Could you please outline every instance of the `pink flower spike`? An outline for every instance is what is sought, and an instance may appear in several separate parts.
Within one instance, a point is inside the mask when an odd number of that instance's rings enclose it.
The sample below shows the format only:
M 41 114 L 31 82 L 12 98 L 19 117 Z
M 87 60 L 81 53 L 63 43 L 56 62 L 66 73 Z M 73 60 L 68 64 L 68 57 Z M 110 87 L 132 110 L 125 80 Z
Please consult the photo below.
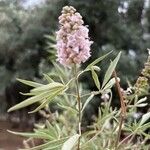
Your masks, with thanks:
M 77 12 L 76 13 L 76 9 L 71 6 L 65 6 L 64 8 L 63 6 L 62 14 L 59 18 L 60 27 L 59 31 L 56 32 L 56 36 L 57 44 L 56 44 L 58 60 L 62 65 L 70 67 L 73 64 L 80 64 L 84 62 L 91 56 L 90 53 L 90 47 L 93 42 L 89 40 L 89 34 L 88 36 L 89 30 L 86 25 L 85 27 L 83 24 L 82 16 Z

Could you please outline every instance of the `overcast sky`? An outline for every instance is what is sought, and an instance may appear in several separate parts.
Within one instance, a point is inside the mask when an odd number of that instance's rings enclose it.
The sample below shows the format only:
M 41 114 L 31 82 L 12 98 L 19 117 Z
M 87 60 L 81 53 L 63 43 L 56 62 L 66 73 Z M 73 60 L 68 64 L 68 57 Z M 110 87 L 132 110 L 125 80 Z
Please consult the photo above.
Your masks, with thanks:
M 35 6 L 36 5 L 40 5 L 38 4 L 44 3 L 45 0 L 22 0 L 22 5 L 26 8 Z

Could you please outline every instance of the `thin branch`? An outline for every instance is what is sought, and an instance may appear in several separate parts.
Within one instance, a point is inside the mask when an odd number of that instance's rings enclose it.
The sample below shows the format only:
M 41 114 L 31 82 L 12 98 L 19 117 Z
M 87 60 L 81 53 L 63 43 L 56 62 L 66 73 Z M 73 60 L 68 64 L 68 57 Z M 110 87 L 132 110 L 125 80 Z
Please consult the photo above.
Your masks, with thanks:
M 114 78 L 115 78 L 117 90 L 119 95 L 121 107 L 121 112 L 120 117 L 119 128 L 117 138 L 115 144 L 115 150 L 119 149 L 118 148 L 118 145 L 120 138 L 122 126 L 125 118 L 126 112 L 126 108 L 123 96 L 122 94 L 120 85 L 118 80 L 117 77 L 116 71 L 114 71 L 113 74 Z
M 79 89 L 78 75 L 77 72 L 77 67 L 75 64 L 75 76 L 76 90 L 77 96 L 78 110 L 79 114 L 78 115 L 78 130 L 80 136 L 81 134 L 81 99 Z M 77 150 L 80 150 L 80 137 L 79 137 Z

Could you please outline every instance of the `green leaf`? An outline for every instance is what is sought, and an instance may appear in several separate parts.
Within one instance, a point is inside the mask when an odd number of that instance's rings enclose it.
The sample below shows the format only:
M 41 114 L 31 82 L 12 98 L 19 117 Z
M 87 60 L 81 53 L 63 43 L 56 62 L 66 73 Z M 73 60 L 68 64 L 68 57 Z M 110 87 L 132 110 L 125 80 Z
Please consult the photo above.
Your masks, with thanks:
M 148 139 L 150 139 L 150 135 L 145 133 L 146 132 L 140 132 Z
M 27 96 L 34 96 L 38 94 L 36 93 L 26 93 L 18 92 L 21 94 Z
M 23 108 L 37 102 L 42 100 L 43 99 L 44 99 L 51 95 L 52 94 L 48 92 L 50 91 L 45 91 L 47 92 L 44 92 L 38 95 L 31 97 L 16 105 L 10 108 L 8 111 L 9 112 L 19 109 Z
M 63 87 L 64 85 L 58 82 L 53 82 L 46 85 L 43 85 L 39 87 L 32 89 L 31 92 L 35 92 L 48 91 L 50 92 L 50 90 L 57 89 Z
M 59 144 L 59 145 L 52 146 L 47 148 L 41 149 L 44 150 L 59 150 L 62 145 L 63 144 Z
M 101 70 L 100 67 L 96 66 L 92 66 L 93 70 L 100 72 L 99 71 Z
M 66 78 L 66 75 L 64 71 L 58 64 L 54 63 L 53 64 L 55 67 L 57 71 L 58 75 L 64 78 Z
M 42 150 L 47 148 L 52 149 L 56 148 L 59 144 L 59 148 L 65 141 L 66 140 L 69 138 L 67 137 L 64 138 L 58 139 L 57 140 L 53 140 L 41 145 L 33 147 L 34 148 L 30 148 L 26 149 L 27 148 L 23 149 L 18 149 L 21 150 Z
M 43 103 L 37 107 L 37 108 L 32 111 L 28 112 L 29 114 L 34 113 L 40 110 L 46 106 L 47 104 L 47 100 L 43 101 L 45 102 L 41 102 Z
M 114 85 L 116 81 L 115 82 L 115 78 L 113 78 L 110 80 L 109 81 L 104 87 L 103 90 L 111 89 L 113 85 Z M 119 82 L 120 80 L 119 76 L 118 78 L 117 78 Z
M 49 102 L 56 96 L 61 93 L 63 92 L 61 91 L 65 91 L 67 87 L 63 85 L 63 87 L 61 86 L 56 88 L 54 85 L 53 88 L 54 88 L 53 91 L 45 91 L 36 95 L 36 96 L 31 97 L 16 105 L 10 108 L 8 111 L 9 112 L 22 108 L 23 108 L 37 102 L 43 102 L 41 101 L 47 99 L 47 102 Z M 45 86 L 43 89 L 42 87 L 44 86 L 40 87 L 42 91 L 44 88 L 45 90 Z M 51 85 L 49 88 L 50 90 Z M 44 106 L 43 104 L 40 105 Z
M 86 101 L 83 106 L 81 112 L 83 112 L 87 105 L 92 99 L 94 96 L 94 94 L 91 94 Z
M 72 112 L 72 113 L 77 114 L 78 112 L 76 109 L 69 106 L 66 106 L 58 103 L 57 105 L 62 108 Z
M 62 93 L 65 89 L 66 88 L 61 88 L 57 90 L 53 93 L 51 93 L 51 95 L 47 97 L 44 101 L 45 102 L 41 102 L 43 103 L 34 110 L 28 113 L 34 113 L 45 107 L 49 102 L 50 104 L 50 100 L 51 101 L 57 96 Z
M 53 42 L 56 43 L 56 37 L 52 35 L 44 35 L 44 37 Z
M 150 122 L 143 124 L 142 126 L 138 127 L 139 131 L 139 134 L 141 134 L 141 132 L 146 130 L 150 128 Z
M 137 104 L 134 106 L 139 107 L 144 107 L 148 105 L 148 103 L 140 103 L 142 104 Z
M 68 139 L 63 145 L 62 149 L 60 150 L 72 150 L 73 146 L 74 147 L 78 140 L 80 136 L 81 135 L 77 134 L 73 136 Z
M 57 138 L 58 136 L 57 131 L 54 126 L 53 127 L 51 123 L 50 125 L 50 123 L 47 119 L 46 121 L 46 126 L 49 132 L 49 134 L 53 137 Z
M 145 98 L 140 98 L 142 99 L 138 100 L 136 104 L 139 104 L 145 102 L 147 99 L 147 97 L 143 97 Z
M 91 69 L 90 68 L 98 63 L 108 56 L 111 52 L 112 54 L 112 51 L 110 51 L 110 52 L 100 57 L 95 60 L 90 64 L 87 66 L 85 70 Z
M 104 87 L 111 77 L 113 72 L 114 71 L 119 60 L 121 55 L 121 52 L 119 52 L 119 53 L 115 59 L 110 63 L 110 65 L 107 70 L 105 74 L 104 79 L 102 86 L 102 89 Z
M 36 82 L 20 79 L 17 79 L 18 81 L 24 84 L 28 85 L 32 87 L 38 87 L 44 85 Z
M 143 115 L 141 120 L 139 124 L 140 126 L 144 124 L 150 117 L 150 112 L 147 113 Z
M 25 132 L 27 133 L 23 132 L 16 132 L 8 130 L 7 129 L 8 132 L 19 136 L 27 137 L 32 138 L 30 137 L 34 138 L 47 139 L 51 139 L 53 138 L 49 135 L 44 133 L 43 135 L 42 132 L 38 133 L 29 133 Z
M 100 90 L 100 83 L 97 75 L 93 68 L 91 68 L 92 77 L 95 83 L 96 87 Z
M 48 75 L 46 74 L 43 74 L 45 79 L 50 83 L 55 81 Z

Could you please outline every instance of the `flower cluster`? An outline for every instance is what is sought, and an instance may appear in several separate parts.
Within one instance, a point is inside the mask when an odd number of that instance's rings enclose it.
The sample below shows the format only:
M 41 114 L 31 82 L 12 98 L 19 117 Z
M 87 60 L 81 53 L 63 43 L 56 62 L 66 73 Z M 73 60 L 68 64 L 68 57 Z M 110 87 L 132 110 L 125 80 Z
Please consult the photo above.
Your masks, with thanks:
M 135 93 L 139 96 L 144 95 L 142 94 L 147 94 L 150 88 L 150 84 L 149 86 L 150 82 L 149 83 L 150 78 L 150 51 L 148 48 L 148 55 L 149 53 L 147 61 L 144 66 L 144 68 L 141 73 L 142 76 L 139 77 L 136 82 L 134 86 L 135 90 Z
M 85 25 L 84 27 L 82 17 L 77 11 L 76 13 L 76 9 L 71 6 L 65 6 L 62 11 L 62 15 L 59 17 L 60 29 L 56 34 L 57 46 L 56 44 L 57 50 L 58 61 L 65 66 L 69 66 L 73 64 L 81 64 L 81 62 L 85 62 L 91 55 L 90 54 L 90 47 L 93 42 L 89 40 L 88 32 L 90 31 L 88 29 Z
M 135 90 L 135 93 L 139 96 L 146 94 L 149 88 L 148 79 L 147 78 L 143 76 L 143 77 L 140 76 L 137 80 L 134 86 Z

